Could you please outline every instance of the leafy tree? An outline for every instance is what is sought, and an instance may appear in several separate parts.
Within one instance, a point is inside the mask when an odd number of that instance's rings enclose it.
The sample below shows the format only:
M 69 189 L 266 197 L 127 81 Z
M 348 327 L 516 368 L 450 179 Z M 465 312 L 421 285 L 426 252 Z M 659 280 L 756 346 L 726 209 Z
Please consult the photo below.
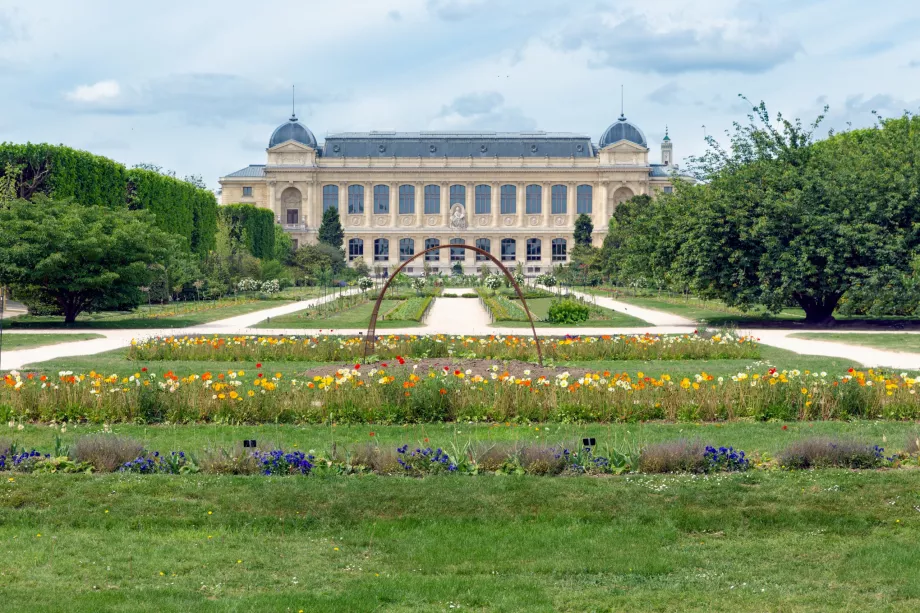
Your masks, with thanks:
M 278 224 L 274 224 L 274 257 L 283 264 L 290 264 L 294 251 L 293 240 L 287 232 Z
M 574 241 L 576 246 L 590 246 L 592 243 L 593 223 L 591 219 L 587 214 L 582 213 L 576 218 L 574 230 Z
M 320 242 L 334 247 L 342 250 L 344 242 L 344 231 L 339 216 L 338 209 L 334 207 L 330 207 L 324 211 L 320 227 L 318 231 L 318 238 Z
M 170 245 L 170 236 L 154 226 L 152 217 L 148 212 L 83 205 L 36 196 L 35 202 L 16 200 L 0 213 L 0 284 L 8 284 L 17 292 L 44 303 L 55 305 L 67 323 L 73 323 L 81 312 L 138 306 L 146 298 L 139 288 L 148 285 L 154 274 L 150 265 L 164 262 L 166 247 Z
M 356 276 L 361 277 L 368 277 L 370 274 L 370 270 L 363 258 L 359 258 L 354 262 L 353 269 Z
M 292 257 L 292 265 L 299 270 L 302 275 L 307 278 L 309 282 L 316 283 L 328 277 L 331 282 L 332 275 L 340 273 L 345 267 L 344 257 L 341 251 L 330 245 L 319 243 L 304 245 L 298 248 Z

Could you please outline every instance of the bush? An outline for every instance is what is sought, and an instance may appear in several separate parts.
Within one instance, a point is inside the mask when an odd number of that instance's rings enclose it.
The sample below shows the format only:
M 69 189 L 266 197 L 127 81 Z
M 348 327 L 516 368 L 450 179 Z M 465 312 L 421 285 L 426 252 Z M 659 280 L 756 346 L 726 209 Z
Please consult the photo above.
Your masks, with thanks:
M 878 446 L 852 441 L 829 438 L 811 438 L 794 442 L 779 454 L 778 461 L 780 466 L 789 469 L 801 469 L 834 467 L 859 469 L 864 468 L 876 468 L 890 463 L 894 459 L 884 457 L 884 449 Z
M 554 301 L 549 308 L 548 313 L 548 320 L 553 323 L 568 324 L 575 324 L 589 320 L 590 312 L 588 306 L 575 301 L 567 299 Z
M 99 434 L 83 437 L 77 440 L 72 449 L 72 455 L 74 460 L 91 464 L 95 470 L 102 472 L 113 472 L 129 462 L 135 460 L 143 454 L 143 445 L 139 442 L 128 437 Z
M 224 448 L 214 449 L 207 449 L 199 458 L 198 465 L 201 471 L 210 474 L 243 475 L 259 474 L 262 464 L 255 458 L 251 452 L 238 445 L 234 450 L 230 451 Z
M 685 472 L 700 473 L 707 472 L 709 461 L 704 454 L 706 450 L 703 444 L 697 441 L 682 440 L 657 443 L 650 444 L 641 450 L 639 461 L 639 468 L 641 472 L 650 473 L 666 473 Z

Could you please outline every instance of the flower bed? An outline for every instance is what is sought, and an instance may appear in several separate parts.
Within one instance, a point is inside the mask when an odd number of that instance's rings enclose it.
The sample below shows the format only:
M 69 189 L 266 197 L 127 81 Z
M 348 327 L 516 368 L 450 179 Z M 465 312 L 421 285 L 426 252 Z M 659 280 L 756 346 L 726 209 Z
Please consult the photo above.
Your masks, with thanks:
M 141 361 L 167 360 L 250 361 L 355 361 L 363 358 L 364 338 L 326 335 L 289 336 L 285 337 L 244 335 L 231 337 L 217 336 L 182 336 L 157 337 L 132 342 L 128 355 L 129 359 Z M 687 334 L 683 335 L 643 335 L 566 336 L 540 339 L 544 357 L 549 360 L 694 359 L 743 359 L 760 357 L 760 347 L 756 340 L 749 336 Z M 376 357 L 390 359 L 397 357 L 449 357 L 536 360 L 535 339 L 522 336 L 491 336 L 483 337 L 436 335 L 387 335 L 378 337 L 375 346 Z
M 920 419 L 917 380 L 907 376 L 852 370 L 841 376 L 795 371 L 743 373 L 724 379 L 703 373 L 679 380 L 666 374 L 655 378 L 640 372 L 634 377 L 626 373 L 596 372 L 576 377 L 564 372 L 551 376 L 512 375 L 497 365 L 484 372 L 443 369 L 410 369 L 400 357 L 387 368 L 341 368 L 336 373 L 288 380 L 277 373 L 233 371 L 179 376 L 171 371 L 161 375 L 143 370 L 126 376 L 61 372 L 58 377 L 12 372 L 0 382 L 0 416 L 8 420 L 158 423 L 218 422 L 223 423 L 411 423 L 460 420 L 590 422 L 654 420 L 803 419 Z

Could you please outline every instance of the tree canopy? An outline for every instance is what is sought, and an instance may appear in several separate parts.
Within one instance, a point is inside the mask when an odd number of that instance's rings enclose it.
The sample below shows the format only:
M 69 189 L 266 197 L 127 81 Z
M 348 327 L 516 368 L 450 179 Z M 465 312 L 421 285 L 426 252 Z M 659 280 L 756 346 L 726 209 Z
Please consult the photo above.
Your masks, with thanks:
M 342 249 L 344 244 L 344 230 L 341 223 L 338 211 L 334 206 L 326 209 L 323 213 L 321 224 L 318 233 L 318 238 L 320 242 L 334 247 L 338 249 Z

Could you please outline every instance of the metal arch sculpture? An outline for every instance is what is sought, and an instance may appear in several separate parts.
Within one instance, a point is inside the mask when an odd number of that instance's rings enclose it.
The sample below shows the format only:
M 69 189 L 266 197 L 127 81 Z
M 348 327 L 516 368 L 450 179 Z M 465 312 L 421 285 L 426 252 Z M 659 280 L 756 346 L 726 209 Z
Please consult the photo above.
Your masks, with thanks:
M 430 247 L 414 255 L 399 266 L 387 280 L 376 300 L 371 316 L 365 340 L 364 358 L 373 354 L 376 338 L 376 324 L 380 305 L 389 286 L 399 273 L 414 260 L 431 252 L 443 249 L 458 248 L 469 250 L 486 257 L 498 266 L 512 285 L 521 301 L 529 320 L 535 341 L 539 364 L 543 366 L 542 352 L 540 341 L 535 329 L 534 321 L 523 294 L 519 286 L 512 275 L 505 266 L 490 253 L 480 248 L 465 244 L 449 244 Z

